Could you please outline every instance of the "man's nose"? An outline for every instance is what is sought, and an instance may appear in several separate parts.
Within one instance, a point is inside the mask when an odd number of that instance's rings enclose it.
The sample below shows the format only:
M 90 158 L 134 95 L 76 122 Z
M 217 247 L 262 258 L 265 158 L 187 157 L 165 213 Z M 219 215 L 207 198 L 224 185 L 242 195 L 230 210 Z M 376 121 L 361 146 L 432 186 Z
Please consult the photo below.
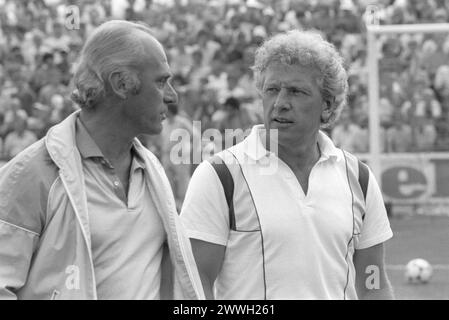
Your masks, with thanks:
M 174 103 L 178 103 L 178 96 L 175 90 L 171 84 L 169 83 L 168 82 L 164 91 L 164 102 L 165 104 Z
M 285 88 L 281 88 L 278 93 L 276 97 L 276 99 L 274 103 L 274 108 L 290 108 L 290 102 L 288 96 L 287 91 Z

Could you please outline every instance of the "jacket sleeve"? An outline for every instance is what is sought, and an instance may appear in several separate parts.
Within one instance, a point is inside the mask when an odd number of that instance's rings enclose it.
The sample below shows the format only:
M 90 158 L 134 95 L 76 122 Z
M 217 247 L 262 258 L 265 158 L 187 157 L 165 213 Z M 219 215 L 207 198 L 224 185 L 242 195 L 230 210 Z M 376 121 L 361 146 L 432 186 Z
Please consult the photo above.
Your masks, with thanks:
M 17 299 L 16 292 L 19 289 L 25 284 L 27 277 L 33 252 L 38 240 L 38 235 L 30 231 L 15 225 L 7 223 L 6 221 L 0 220 L 0 300 L 11 299 Z
M 36 152 L 30 152 L 18 156 L 0 169 L 0 299 L 17 299 L 17 293 L 26 283 L 33 255 L 38 245 L 40 235 L 45 224 L 46 210 L 49 186 L 49 179 L 53 178 L 44 176 L 49 173 L 40 166 L 42 162 L 34 156 Z

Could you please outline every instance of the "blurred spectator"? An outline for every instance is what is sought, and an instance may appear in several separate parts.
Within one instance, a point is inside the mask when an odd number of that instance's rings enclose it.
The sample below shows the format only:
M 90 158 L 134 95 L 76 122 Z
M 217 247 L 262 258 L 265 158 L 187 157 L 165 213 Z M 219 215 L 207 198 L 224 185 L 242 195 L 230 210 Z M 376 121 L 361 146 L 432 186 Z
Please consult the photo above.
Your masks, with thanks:
M 247 111 L 241 107 L 240 101 L 234 97 L 230 97 L 226 99 L 223 105 L 224 108 L 215 112 L 211 120 L 214 121 L 215 125 L 224 135 L 225 142 L 227 142 L 229 147 L 241 141 L 243 137 L 243 133 L 235 135 L 237 132 L 226 131 L 226 129 L 233 130 L 240 129 L 245 130 L 251 127 L 252 123 Z
M 367 153 L 371 150 L 369 149 L 370 143 L 370 134 L 369 129 L 368 118 L 366 117 L 362 119 L 361 118 L 360 122 L 360 131 L 359 135 L 354 144 L 355 148 L 355 152 L 360 153 Z M 386 152 L 386 131 L 384 127 L 380 126 L 379 129 L 379 134 L 378 138 L 379 146 L 379 152 Z
M 194 137 L 192 123 L 187 119 L 178 114 L 178 104 L 168 104 L 167 118 L 164 124 L 160 137 L 161 161 L 166 171 L 167 176 L 171 184 L 177 205 L 181 207 L 191 174 L 192 139 L 197 138 L 198 140 L 199 136 Z
M 341 140 L 357 152 L 369 151 L 367 121 L 369 114 L 367 97 L 368 77 L 366 44 L 365 9 L 373 1 L 335 0 L 305 1 L 245 0 L 211 1 L 205 0 L 106 0 L 96 1 L 54 0 L 24 1 L 0 0 L 0 119 L 0 138 L 12 131 L 15 111 L 22 109 L 29 115 L 29 128 L 39 137 L 52 125 L 77 108 L 69 102 L 67 95 L 73 64 L 86 36 L 97 25 L 106 20 L 127 18 L 146 22 L 167 49 L 168 57 L 180 97 L 179 114 L 187 116 L 191 120 L 200 120 L 202 129 L 236 127 L 260 122 L 261 105 L 253 81 L 251 67 L 254 62 L 254 51 L 269 36 L 279 31 L 294 28 L 316 28 L 344 54 L 349 73 L 348 113 L 354 128 L 360 127 L 360 139 L 354 139 L 354 144 Z M 449 151 L 445 122 L 449 115 L 449 38 L 445 33 L 385 35 L 379 37 L 380 108 L 382 143 L 391 152 L 396 149 L 418 152 L 428 150 L 432 145 L 442 151 Z M 449 5 L 443 0 L 408 1 L 397 0 L 393 1 L 377 1 L 376 6 L 381 24 L 448 22 Z M 388 136 L 397 129 L 395 119 L 399 116 L 412 130 L 412 146 L 408 140 L 398 149 L 398 141 L 388 143 Z M 69 5 L 76 5 L 80 13 L 80 29 L 68 30 L 65 25 Z M 223 103 L 231 96 L 239 101 L 239 111 L 231 117 L 232 107 L 223 108 Z M 333 136 L 340 136 L 346 120 L 342 118 L 342 124 L 335 127 Z M 434 140 L 422 138 L 421 133 L 435 135 Z M 238 119 L 241 112 L 247 113 L 249 121 Z
M 1 108 L 3 114 L 2 123 L 0 127 L 0 136 L 4 137 L 13 130 L 16 113 L 21 110 L 20 102 L 17 98 L 9 97 L 5 97 L 0 105 L 0 110 Z
M 358 123 L 359 123 L 360 129 L 358 138 L 356 141 L 355 146 L 354 144 L 355 149 L 354 151 L 358 153 L 367 153 L 370 151 L 369 148 L 369 142 L 370 140 L 368 126 L 368 120 L 369 119 L 365 118 L 364 119 L 360 119 Z M 383 141 L 382 138 L 381 141 Z
M 46 105 L 51 105 L 51 101 L 54 95 L 61 95 L 63 96 L 68 94 L 66 86 L 62 84 L 62 75 L 60 70 L 56 68 L 53 68 L 47 71 L 50 78 L 48 83 L 39 90 L 38 101 L 39 102 Z
M 449 145 L 449 118 L 446 114 L 446 116 L 441 118 L 436 121 L 435 126 L 436 135 L 437 135 L 435 143 L 435 151 L 442 151 L 447 150 L 447 149 Z
M 186 77 L 192 64 L 192 56 L 186 50 L 186 46 L 185 41 L 180 40 L 176 42 L 174 47 L 168 51 L 169 57 L 169 63 L 173 74 L 178 74 L 182 76 L 182 77 Z M 198 61 L 200 57 L 197 57 L 197 64 L 198 66 L 202 65 L 202 61 Z
M 55 124 L 51 122 L 52 109 L 48 106 L 37 102 L 33 105 L 33 109 L 32 116 L 29 118 L 28 123 L 29 128 L 39 139 L 45 136 L 46 133 L 51 126 Z
M 22 70 L 17 72 L 17 78 L 14 78 L 11 76 L 17 89 L 17 93 L 15 96 L 19 99 L 22 109 L 29 115 L 31 115 L 33 102 L 36 101 L 36 94 L 31 88 L 27 80 L 23 74 Z
M 331 136 L 333 141 L 336 146 L 345 150 L 349 152 L 357 152 L 357 145 L 360 133 L 360 127 L 352 121 L 348 112 L 342 112 L 339 123 L 335 126 L 332 132 Z
M 215 91 L 210 89 L 205 89 L 199 92 L 199 98 L 195 107 L 195 112 L 193 116 L 193 120 L 201 122 L 201 127 L 202 131 L 203 131 L 209 128 L 214 128 L 214 124 L 212 121 L 212 116 L 219 108 L 219 103 L 217 99 L 217 95 Z
M 407 124 L 403 121 L 401 117 L 396 117 L 393 122 L 393 124 L 386 132 L 386 152 L 406 152 L 410 151 L 413 143 L 412 138 L 412 130 L 411 126 Z
M 391 122 L 393 115 L 395 111 L 394 106 L 389 99 L 385 97 L 381 97 L 379 103 L 379 114 L 380 124 L 384 126 L 387 125 Z
M 224 65 L 220 58 L 221 54 L 217 54 L 211 63 L 211 70 L 209 75 L 207 78 L 207 89 L 212 90 L 217 94 L 217 98 L 219 103 L 223 103 L 226 98 L 228 86 L 228 75 L 224 69 Z
M 435 119 L 441 116 L 441 107 L 440 103 L 436 100 L 435 95 L 432 89 L 429 88 L 424 90 L 422 94 L 421 99 L 417 101 L 416 108 L 415 116 L 419 118 L 431 118 Z
M 52 26 L 52 31 L 51 35 L 47 35 L 44 40 L 43 43 L 44 46 L 47 47 L 50 52 L 54 52 L 60 50 L 68 50 L 71 40 L 70 36 L 66 35 L 64 32 L 65 30 L 62 24 L 58 22 L 54 22 Z
M 214 57 L 217 51 L 220 50 L 220 44 L 215 41 L 211 39 L 211 35 L 209 31 L 202 29 L 204 30 L 200 30 L 196 36 L 196 42 L 194 46 L 192 47 L 196 50 L 200 50 L 201 51 L 203 55 L 202 60 L 202 64 L 205 65 L 209 65 Z
M 37 67 L 36 71 L 31 79 L 31 86 L 35 92 L 39 92 L 42 87 L 51 82 L 52 73 L 55 68 L 54 61 L 54 54 L 50 53 L 45 53 L 42 58 L 41 63 Z
M 193 64 L 191 65 L 190 69 L 187 73 L 187 76 L 190 80 L 190 88 L 195 91 L 199 90 L 203 79 L 207 79 L 208 76 L 211 72 L 211 67 L 204 64 L 203 59 L 203 53 L 199 50 L 195 50 L 192 55 Z
M 413 129 L 414 142 L 414 151 L 425 151 L 429 152 L 434 150 L 436 139 L 436 131 L 434 123 L 432 119 L 422 119 L 416 123 Z
M 423 43 L 421 59 L 420 63 L 425 69 L 428 73 L 431 79 L 433 79 L 435 75 L 437 70 L 440 66 L 448 63 L 449 57 L 448 53 L 443 51 L 443 41 L 438 41 L 438 42 L 431 38 L 427 40 Z
M 34 143 L 37 139 L 33 132 L 27 130 L 27 121 L 28 117 L 26 113 L 22 110 L 18 110 L 15 115 L 13 131 L 6 136 L 4 146 L 4 150 L 3 154 L 8 160 L 15 156 L 27 147 Z
M 435 90 L 438 92 L 438 95 L 441 99 L 444 105 L 447 105 L 449 102 L 449 65 L 443 65 L 438 68 L 435 78 L 434 85 Z

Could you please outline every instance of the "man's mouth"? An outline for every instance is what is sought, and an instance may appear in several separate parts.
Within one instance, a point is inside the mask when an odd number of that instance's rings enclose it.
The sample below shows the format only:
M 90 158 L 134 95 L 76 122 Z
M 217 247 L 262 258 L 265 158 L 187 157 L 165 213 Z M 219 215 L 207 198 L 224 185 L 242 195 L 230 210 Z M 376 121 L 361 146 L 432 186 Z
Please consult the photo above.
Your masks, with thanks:
M 285 118 L 279 117 L 274 117 L 272 121 L 282 124 L 290 124 L 294 122 L 290 120 Z
M 165 120 L 167 117 L 165 112 L 164 112 L 160 114 L 161 118 L 161 121 Z

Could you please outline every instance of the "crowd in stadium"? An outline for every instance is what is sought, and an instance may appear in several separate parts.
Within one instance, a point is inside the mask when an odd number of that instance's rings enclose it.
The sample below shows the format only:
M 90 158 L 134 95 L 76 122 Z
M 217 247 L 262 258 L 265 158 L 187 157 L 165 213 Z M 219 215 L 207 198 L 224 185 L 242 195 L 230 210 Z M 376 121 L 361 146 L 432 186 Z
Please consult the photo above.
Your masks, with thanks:
M 297 28 L 321 30 L 324 36 L 335 45 L 344 56 L 349 73 L 349 89 L 348 105 L 338 124 L 328 132 L 337 144 L 349 151 L 362 153 L 369 151 L 368 120 L 368 81 L 365 16 L 366 7 L 371 1 L 331 0 L 322 1 L 304 0 L 238 0 L 218 1 L 194 0 L 152 1 L 40 0 L 34 1 L 0 0 L 0 159 L 9 159 L 45 134 L 47 129 L 78 108 L 70 99 L 70 83 L 72 67 L 86 37 L 94 27 L 109 19 L 139 20 L 147 23 L 166 49 L 173 76 L 172 82 L 179 95 L 179 105 L 170 107 L 168 128 L 189 127 L 193 120 L 200 120 L 203 131 L 209 128 L 225 129 L 248 128 L 261 121 L 261 110 L 257 92 L 253 83 L 251 67 L 256 48 L 269 36 L 277 32 Z M 449 151 L 449 38 L 444 33 L 380 36 L 379 56 L 381 135 L 381 149 L 385 152 Z M 381 24 L 426 23 L 443 23 L 449 20 L 449 3 L 444 0 L 413 1 L 385 0 L 377 3 L 375 8 Z M 80 14 L 79 28 L 67 28 L 67 12 L 70 5 L 75 5 Z M 148 143 L 157 152 L 166 149 L 154 139 Z M 168 144 L 167 129 L 162 141 Z

